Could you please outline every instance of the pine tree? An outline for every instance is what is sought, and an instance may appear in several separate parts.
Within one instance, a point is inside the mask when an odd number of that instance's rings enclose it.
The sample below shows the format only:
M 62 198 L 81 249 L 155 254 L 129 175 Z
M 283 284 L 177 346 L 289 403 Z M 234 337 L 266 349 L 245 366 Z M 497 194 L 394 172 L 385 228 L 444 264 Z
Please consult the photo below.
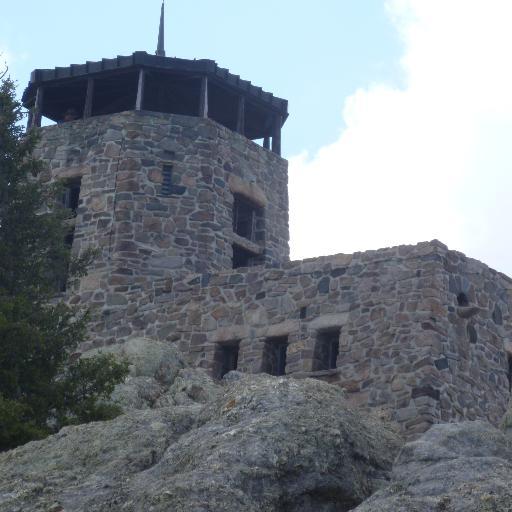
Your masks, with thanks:
M 126 364 L 117 362 L 108 356 L 70 362 L 70 356 L 85 336 L 87 314 L 72 308 L 62 301 L 55 303 L 56 282 L 83 275 L 94 254 L 90 251 L 77 258 L 72 258 L 64 239 L 70 228 L 66 222 L 72 213 L 59 205 L 59 185 L 42 185 L 37 178 L 44 166 L 31 155 L 37 140 L 36 130 L 25 134 L 21 124 L 24 114 L 21 104 L 16 100 L 14 82 L 4 77 L 0 81 L 0 450 L 11 448 L 32 439 L 43 437 L 67 424 L 113 417 L 118 412 L 116 408 L 104 404 L 115 384 L 123 380 L 127 372 Z

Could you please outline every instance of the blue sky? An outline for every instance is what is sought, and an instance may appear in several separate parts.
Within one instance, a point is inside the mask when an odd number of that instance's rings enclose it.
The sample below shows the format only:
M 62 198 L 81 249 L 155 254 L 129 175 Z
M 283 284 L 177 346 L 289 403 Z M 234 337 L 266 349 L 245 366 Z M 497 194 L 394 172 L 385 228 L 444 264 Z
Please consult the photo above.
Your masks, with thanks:
M 401 44 L 381 0 L 321 0 L 321 8 L 310 2 L 260 0 L 254 3 L 235 0 L 197 0 L 190 2 L 166 1 L 166 55 L 187 58 L 209 58 L 261 87 L 289 100 L 290 117 L 283 135 L 284 152 L 289 156 L 305 149 L 314 152 L 327 142 L 335 140 L 341 127 L 340 116 L 344 97 L 361 85 L 377 80 L 396 81 L 399 74 L 398 60 Z M 121 0 L 74 2 L 59 0 L 26 0 L 19 2 L 9 2 L 2 8 L 3 14 L 0 24 L 0 48 L 6 48 L 13 56 L 11 70 L 21 85 L 25 85 L 32 69 L 67 65 L 143 50 L 153 53 L 156 45 L 160 0 L 133 1 Z
M 437 238 L 446 244 L 512 275 L 511 207 L 512 171 L 512 67 L 510 63 L 512 4 L 509 0 L 320 0 L 313 2 L 282 0 L 252 2 L 229 0 L 166 1 L 166 49 L 169 56 L 213 59 L 236 74 L 288 100 L 290 116 L 283 133 L 283 150 L 290 163 L 290 220 L 292 257 L 298 258 L 338 252 L 350 252 Z M 25 0 L 3 5 L 0 23 L 0 49 L 7 59 L 13 76 L 24 86 L 32 69 L 68 65 L 142 50 L 155 51 L 160 1 L 111 0 L 82 2 Z

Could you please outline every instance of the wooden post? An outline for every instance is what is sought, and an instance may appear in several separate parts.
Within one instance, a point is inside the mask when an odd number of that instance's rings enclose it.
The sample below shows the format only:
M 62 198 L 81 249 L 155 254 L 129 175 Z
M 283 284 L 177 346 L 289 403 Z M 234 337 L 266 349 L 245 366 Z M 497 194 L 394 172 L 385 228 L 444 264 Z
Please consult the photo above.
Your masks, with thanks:
M 238 103 L 237 116 L 237 122 L 236 131 L 241 134 L 245 136 L 245 97 L 240 95 Z
M 281 156 L 281 134 L 282 118 L 280 115 L 276 115 L 274 119 L 273 133 L 272 138 L 272 151 L 277 154 Z
M 199 107 L 199 117 L 208 118 L 208 76 L 203 76 L 201 82 L 200 100 Z
M 42 126 L 41 125 L 42 112 L 43 98 L 44 93 L 41 85 L 37 89 L 36 96 L 33 113 L 31 117 L 31 124 L 29 128 L 38 127 Z
M 263 147 L 268 150 L 270 149 L 270 136 L 265 136 L 263 140 Z
M 93 94 L 94 88 L 94 79 L 90 78 L 88 78 L 87 85 L 86 96 L 83 114 L 83 118 L 85 119 L 91 117 L 92 113 Z
M 135 110 L 139 111 L 142 110 L 143 106 L 144 93 L 145 79 L 145 73 L 144 69 L 140 69 L 139 74 L 138 83 L 137 96 L 136 101 Z
M 28 111 L 27 124 L 26 128 L 26 132 L 28 132 L 31 128 L 33 124 L 33 118 L 34 116 L 33 111 L 33 107 L 31 107 Z

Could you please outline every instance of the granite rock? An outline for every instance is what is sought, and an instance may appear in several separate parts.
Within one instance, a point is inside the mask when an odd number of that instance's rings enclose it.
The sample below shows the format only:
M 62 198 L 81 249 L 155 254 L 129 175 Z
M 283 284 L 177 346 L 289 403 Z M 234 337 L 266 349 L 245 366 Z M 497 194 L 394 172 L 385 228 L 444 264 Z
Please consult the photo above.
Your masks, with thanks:
M 280 378 L 263 375 L 247 376 L 208 384 L 204 378 L 202 392 L 190 391 L 202 377 L 181 371 L 175 381 L 174 399 L 191 405 L 171 405 L 142 410 L 131 410 L 111 421 L 64 428 L 59 433 L 44 440 L 33 442 L 0 455 L 0 512 L 57 510 L 70 511 L 210 511 L 348 511 L 385 483 L 401 441 L 385 424 L 363 417 L 346 402 L 340 388 L 318 381 Z M 190 394 L 206 403 L 189 402 Z

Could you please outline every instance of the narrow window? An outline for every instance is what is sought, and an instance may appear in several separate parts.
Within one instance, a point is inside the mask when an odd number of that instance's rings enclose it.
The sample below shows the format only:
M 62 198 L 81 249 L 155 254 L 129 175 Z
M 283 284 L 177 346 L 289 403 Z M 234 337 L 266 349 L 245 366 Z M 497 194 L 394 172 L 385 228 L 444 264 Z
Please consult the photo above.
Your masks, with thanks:
M 220 379 L 229 372 L 237 369 L 238 363 L 239 345 L 239 341 L 217 345 L 217 349 L 215 354 L 216 372 L 216 377 Z
M 262 362 L 262 372 L 277 376 L 285 375 L 287 350 L 288 344 L 288 337 L 283 337 L 269 338 L 265 341 Z
M 173 168 L 172 165 L 164 164 L 162 170 L 162 177 L 161 194 L 167 196 L 171 195 L 172 191 L 172 172 Z
M 62 206 L 71 210 L 76 217 L 79 202 L 81 183 L 81 178 L 74 178 L 64 182 L 63 191 L 61 198 L 61 202 Z
M 319 332 L 317 338 L 314 350 L 313 371 L 327 370 L 336 368 L 338 354 L 339 352 L 339 345 L 340 329 L 338 328 Z
M 81 183 L 81 177 L 65 180 L 63 183 L 63 189 L 60 201 L 62 206 L 72 211 L 74 217 L 76 217 L 79 204 Z M 68 272 L 67 268 L 63 270 L 59 269 L 56 278 L 56 290 L 62 293 L 66 291 L 67 288 Z M 75 222 L 72 218 L 69 222 L 69 230 L 64 239 L 65 246 L 66 245 L 70 251 L 73 244 L 75 229 Z
M 507 355 L 508 365 L 508 374 L 509 392 L 512 392 L 512 355 L 510 354 Z
M 239 194 L 234 194 L 233 217 L 233 231 L 240 236 L 249 240 L 253 241 L 255 240 L 256 226 L 256 219 L 260 208 L 243 196 Z
M 478 340 L 478 335 L 476 330 L 474 326 L 468 323 L 467 328 L 467 334 L 469 342 L 473 344 L 476 344 Z

